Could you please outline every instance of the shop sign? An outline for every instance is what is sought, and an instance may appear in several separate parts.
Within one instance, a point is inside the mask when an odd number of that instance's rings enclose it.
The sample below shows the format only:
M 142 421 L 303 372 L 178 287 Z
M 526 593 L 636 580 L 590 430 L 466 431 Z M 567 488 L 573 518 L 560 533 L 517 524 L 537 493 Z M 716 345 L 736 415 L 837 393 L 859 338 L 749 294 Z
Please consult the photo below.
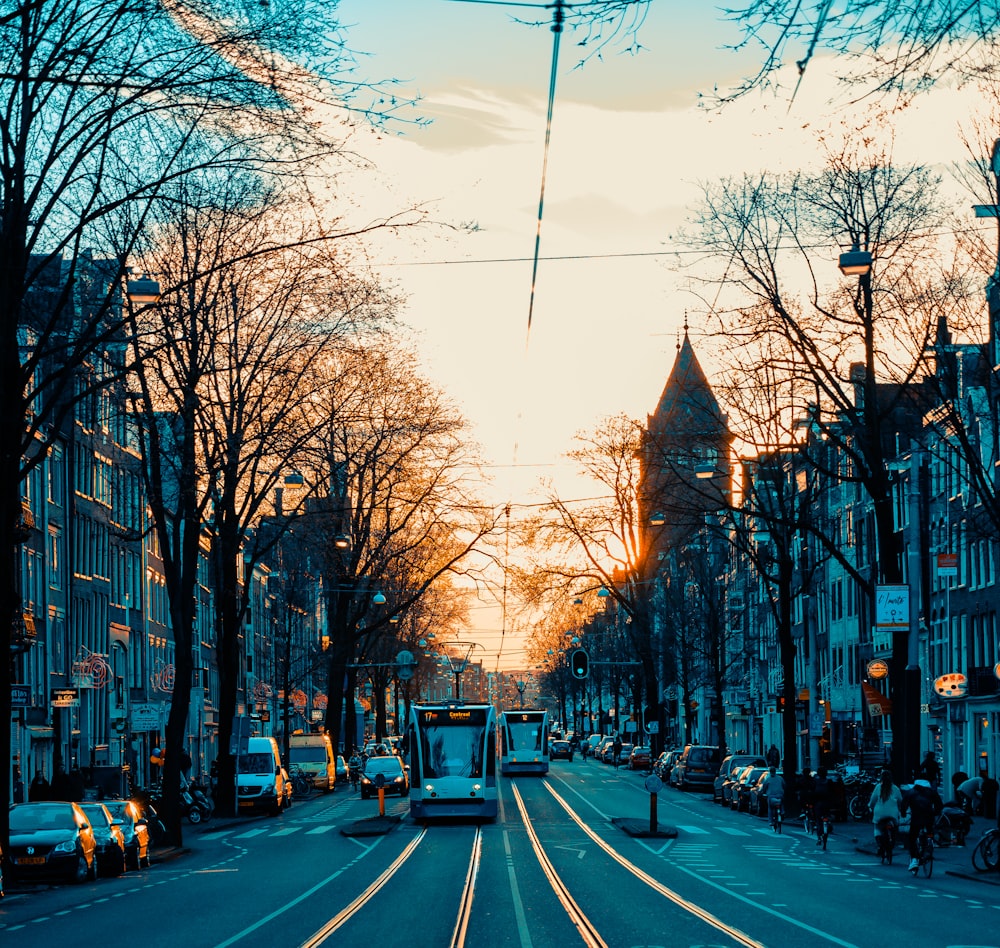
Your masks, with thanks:
M 941 577 L 958 577 L 958 555 L 953 553 L 939 553 L 937 556 L 937 574 Z
M 905 585 L 881 585 L 876 588 L 876 627 L 883 631 L 904 631 L 909 629 L 910 619 L 909 587 Z
M 874 659 L 868 663 L 867 668 L 868 677 L 876 680 L 880 680 L 886 678 L 889 672 L 889 667 L 887 661 L 880 659 Z
M 935 692 L 942 697 L 946 698 L 963 697 L 967 691 L 967 679 L 965 675 L 961 673 L 950 673 L 941 676 L 935 680 L 934 685 Z
M 160 731 L 161 714 L 159 705 L 152 703 L 134 703 L 130 711 L 131 731 Z
M 79 691 L 75 689 L 53 689 L 51 693 L 51 708 L 71 708 L 80 706 Z
M 11 704 L 12 708 L 24 708 L 28 706 L 30 698 L 30 685 L 26 684 L 11 684 Z

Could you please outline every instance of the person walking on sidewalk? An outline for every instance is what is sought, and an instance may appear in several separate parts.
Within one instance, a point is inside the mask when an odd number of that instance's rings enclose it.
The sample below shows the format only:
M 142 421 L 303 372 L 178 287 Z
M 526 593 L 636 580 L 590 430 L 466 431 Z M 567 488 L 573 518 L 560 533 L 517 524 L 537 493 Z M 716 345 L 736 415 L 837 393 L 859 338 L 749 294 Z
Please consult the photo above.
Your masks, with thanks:
M 620 736 L 616 736 L 613 743 L 613 752 L 614 764 L 616 771 L 619 767 L 619 760 L 622 748 L 622 742 Z
M 766 752 L 765 757 L 768 767 L 777 768 L 780 764 L 781 756 L 779 750 L 773 742 Z

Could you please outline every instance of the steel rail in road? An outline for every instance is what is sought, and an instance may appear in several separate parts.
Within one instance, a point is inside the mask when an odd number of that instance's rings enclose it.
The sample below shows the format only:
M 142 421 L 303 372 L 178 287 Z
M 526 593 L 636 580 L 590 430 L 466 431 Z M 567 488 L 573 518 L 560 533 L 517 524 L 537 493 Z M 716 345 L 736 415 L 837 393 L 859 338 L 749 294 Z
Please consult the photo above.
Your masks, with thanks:
M 426 824 L 396 858 L 365 891 L 326 923 L 302 944 L 300 948 L 315 948 L 323 943 L 341 927 L 358 913 L 375 895 L 379 893 L 413 854 L 428 832 Z M 482 850 L 482 828 L 477 826 L 475 832 L 470 859 L 460 900 L 458 913 L 449 948 L 464 948 L 470 917 Z
M 426 825 L 386 869 L 363 893 L 331 919 L 302 944 L 301 948 L 314 948 L 324 942 L 338 929 L 358 912 L 394 875 L 409 858 L 426 835 L 427 830 Z
M 664 885 L 635 865 L 594 832 L 551 785 L 546 779 L 542 784 L 587 836 L 593 840 L 603 851 L 638 879 L 679 907 L 727 935 L 748 948 L 765 948 L 762 944 L 740 930 L 727 924 L 705 909 L 685 898 L 675 891 Z
M 587 948 L 607 948 L 607 944 L 574 899 L 551 863 L 535 831 L 520 793 L 515 784 L 511 781 L 511 789 L 520 812 L 524 827 L 540 865 L 556 896 L 580 934 Z

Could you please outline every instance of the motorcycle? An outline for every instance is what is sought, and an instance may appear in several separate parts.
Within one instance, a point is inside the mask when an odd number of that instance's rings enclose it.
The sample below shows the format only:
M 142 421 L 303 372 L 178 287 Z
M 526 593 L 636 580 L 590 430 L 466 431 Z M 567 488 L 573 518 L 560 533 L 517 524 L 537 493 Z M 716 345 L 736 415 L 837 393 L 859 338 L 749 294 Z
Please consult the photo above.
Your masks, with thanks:
M 186 786 L 182 786 L 180 794 L 181 812 L 193 825 L 197 825 L 211 818 L 213 809 L 208 799 L 200 787 L 192 782 Z

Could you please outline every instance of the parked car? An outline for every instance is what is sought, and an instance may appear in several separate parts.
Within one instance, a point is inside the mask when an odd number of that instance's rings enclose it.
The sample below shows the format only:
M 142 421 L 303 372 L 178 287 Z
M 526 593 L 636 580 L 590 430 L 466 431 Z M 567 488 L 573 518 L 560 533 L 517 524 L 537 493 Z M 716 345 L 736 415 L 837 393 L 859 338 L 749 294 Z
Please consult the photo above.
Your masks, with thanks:
M 613 749 L 614 740 L 612 737 L 604 736 L 594 750 L 594 755 L 595 759 L 606 762 L 606 755 L 610 753 Z
M 726 782 L 732 779 L 745 767 L 750 765 L 765 766 L 766 762 L 763 756 L 743 754 L 731 754 L 725 758 L 713 783 L 713 802 L 726 802 L 723 792 L 723 787 Z
M 683 790 L 692 788 L 711 789 L 721 763 L 720 750 L 719 746 L 703 745 L 692 745 L 687 748 L 674 768 L 678 771 L 675 783 L 677 787 Z
M 139 805 L 132 800 L 105 800 L 104 804 L 110 813 L 114 822 L 121 830 L 125 847 L 126 865 L 135 871 L 150 864 L 150 830 Z
M 365 799 L 378 794 L 378 775 L 382 775 L 383 788 L 386 795 L 394 793 L 405 797 L 409 791 L 409 781 L 406 769 L 398 756 L 388 755 L 369 758 L 365 763 L 360 780 L 361 798 Z
M 13 806 L 9 811 L 10 827 L 10 844 L 7 858 L 12 878 L 21 881 L 46 880 L 59 880 L 79 883 L 97 876 L 96 844 L 93 829 L 85 813 L 75 802 L 30 802 Z
M 567 740 L 554 740 L 550 743 L 549 750 L 550 761 L 560 759 L 567 760 L 572 762 L 574 758 L 573 744 Z
M 634 746 L 629 757 L 628 764 L 629 769 L 634 770 L 645 770 L 650 768 L 651 760 L 651 749 L 647 746 Z
M 751 801 L 751 790 L 757 783 L 760 777 L 768 772 L 768 768 L 749 765 L 742 770 L 731 790 L 731 808 L 740 811 L 750 811 Z
M 92 827 L 96 845 L 96 855 L 98 872 L 116 876 L 123 874 L 127 869 L 124 837 L 120 826 L 115 824 L 112 814 L 102 802 L 86 802 L 80 804 Z

